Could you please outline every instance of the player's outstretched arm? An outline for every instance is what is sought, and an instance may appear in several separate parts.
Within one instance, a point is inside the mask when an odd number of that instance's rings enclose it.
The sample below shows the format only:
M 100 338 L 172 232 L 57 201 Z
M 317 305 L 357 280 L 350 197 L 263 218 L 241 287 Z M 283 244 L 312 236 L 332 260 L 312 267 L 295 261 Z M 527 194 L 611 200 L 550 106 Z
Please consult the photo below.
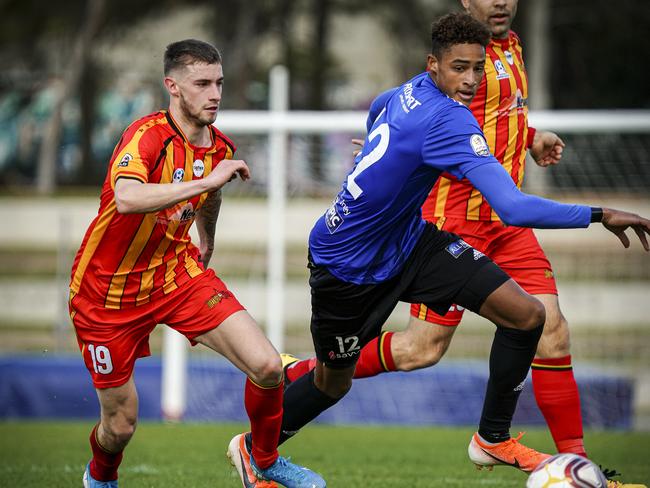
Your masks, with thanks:
M 148 183 L 142 183 L 136 180 L 123 178 L 118 179 L 115 185 L 115 200 L 118 212 L 123 214 L 136 213 L 145 213 L 157 211 L 168 208 L 179 202 L 209 191 L 214 191 L 219 189 L 238 175 L 244 180 L 251 178 L 249 168 L 243 160 L 233 160 L 227 159 L 218 163 L 211 173 L 202 179 L 179 183 L 162 184 Z
M 620 210 L 572 204 L 564 204 L 551 200 L 523 193 L 517 188 L 512 179 L 502 166 L 496 162 L 476 167 L 467 172 L 466 176 L 485 197 L 505 224 L 523 227 L 544 228 L 572 228 L 587 227 L 590 223 L 599 222 L 618 237 L 626 248 L 631 244 L 625 232 L 630 227 L 634 230 L 646 251 L 650 250 L 647 237 L 650 232 L 650 221 L 638 215 Z
M 505 224 L 522 227 L 543 228 L 575 228 L 588 227 L 592 218 L 592 209 L 586 205 L 565 204 L 533 195 L 522 193 L 516 186 L 513 180 L 500 163 L 493 159 L 493 162 L 472 168 L 465 175 L 487 200 L 497 214 Z
M 614 209 L 604 208 L 602 210 L 603 213 L 601 222 L 605 228 L 616 235 L 622 243 L 625 248 L 630 248 L 630 241 L 624 230 L 630 227 L 634 230 L 646 251 L 650 251 L 650 246 L 646 235 L 650 233 L 650 220 L 629 212 Z

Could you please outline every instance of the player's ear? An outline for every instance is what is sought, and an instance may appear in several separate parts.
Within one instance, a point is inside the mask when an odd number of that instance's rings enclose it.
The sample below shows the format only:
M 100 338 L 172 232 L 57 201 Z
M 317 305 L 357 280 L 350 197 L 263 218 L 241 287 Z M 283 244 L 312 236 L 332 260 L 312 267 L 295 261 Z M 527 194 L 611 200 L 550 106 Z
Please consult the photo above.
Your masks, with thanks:
M 427 71 L 432 74 L 436 75 L 438 71 L 438 60 L 436 56 L 432 54 L 428 54 L 427 59 Z
M 164 84 L 168 92 L 173 96 L 177 96 L 179 92 L 178 84 L 174 78 L 167 76 L 166 76 L 163 81 Z

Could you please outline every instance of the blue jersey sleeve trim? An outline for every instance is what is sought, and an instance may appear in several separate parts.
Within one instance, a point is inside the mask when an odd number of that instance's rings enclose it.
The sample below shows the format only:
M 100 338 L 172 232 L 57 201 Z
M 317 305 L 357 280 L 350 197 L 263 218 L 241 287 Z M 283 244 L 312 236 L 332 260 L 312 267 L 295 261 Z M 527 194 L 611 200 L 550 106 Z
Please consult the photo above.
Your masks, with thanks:
M 522 193 L 517 187 L 509 174 L 499 163 L 493 163 L 474 167 L 467 172 L 466 176 L 488 201 L 502 221 L 508 225 L 523 227 L 543 228 L 583 228 L 589 226 L 591 219 L 591 208 L 585 205 L 565 204 L 533 195 Z

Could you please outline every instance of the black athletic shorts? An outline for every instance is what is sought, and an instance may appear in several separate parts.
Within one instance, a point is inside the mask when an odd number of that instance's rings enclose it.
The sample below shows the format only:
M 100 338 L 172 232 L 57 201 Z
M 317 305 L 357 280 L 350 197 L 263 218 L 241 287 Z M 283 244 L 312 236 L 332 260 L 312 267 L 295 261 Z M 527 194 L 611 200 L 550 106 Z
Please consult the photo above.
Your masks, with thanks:
M 432 224 L 428 223 L 426 228 L 400 273 L 396 276 L 379 284 L 358 285 L 340 280 L 329 273 L 326 268 L 309 262 L 312 311 L 311 332 L 317 358 L 331 368 L 346 368 L 356 364 L 361 348 L 380 333 L 383 325 L 399 301 L 424 304 L 443 316 L 454 303 L 476 312 L 491 293 L 508 280 L 509 276 L 487 257 L 464 242 L 458 235 L 439 230 Z

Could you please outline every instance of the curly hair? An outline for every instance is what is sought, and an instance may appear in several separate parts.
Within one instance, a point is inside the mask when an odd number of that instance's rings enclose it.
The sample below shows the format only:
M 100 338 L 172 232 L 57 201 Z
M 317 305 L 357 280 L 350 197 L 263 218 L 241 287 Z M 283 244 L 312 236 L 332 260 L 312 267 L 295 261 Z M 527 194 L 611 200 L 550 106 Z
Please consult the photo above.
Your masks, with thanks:
M 489 43 L 491 36 L 489 29 L 482 23 L 466 13 L 457 12 L 448 14 L 441 17 L 432 24 L 431 33 L 432 46 L 431 53 L 438 58 L 444 51 L 457 44 L 479 44 L 485 47 Z
M 169 44 L 166 48 L 164 55 L 164 74 L 168 75 L 170 71 L 198 61 L 210 64 L 221 64 L 222 60 L 220 52 L 212 45 L 206 42 L 194 39 L 187 39 Z

